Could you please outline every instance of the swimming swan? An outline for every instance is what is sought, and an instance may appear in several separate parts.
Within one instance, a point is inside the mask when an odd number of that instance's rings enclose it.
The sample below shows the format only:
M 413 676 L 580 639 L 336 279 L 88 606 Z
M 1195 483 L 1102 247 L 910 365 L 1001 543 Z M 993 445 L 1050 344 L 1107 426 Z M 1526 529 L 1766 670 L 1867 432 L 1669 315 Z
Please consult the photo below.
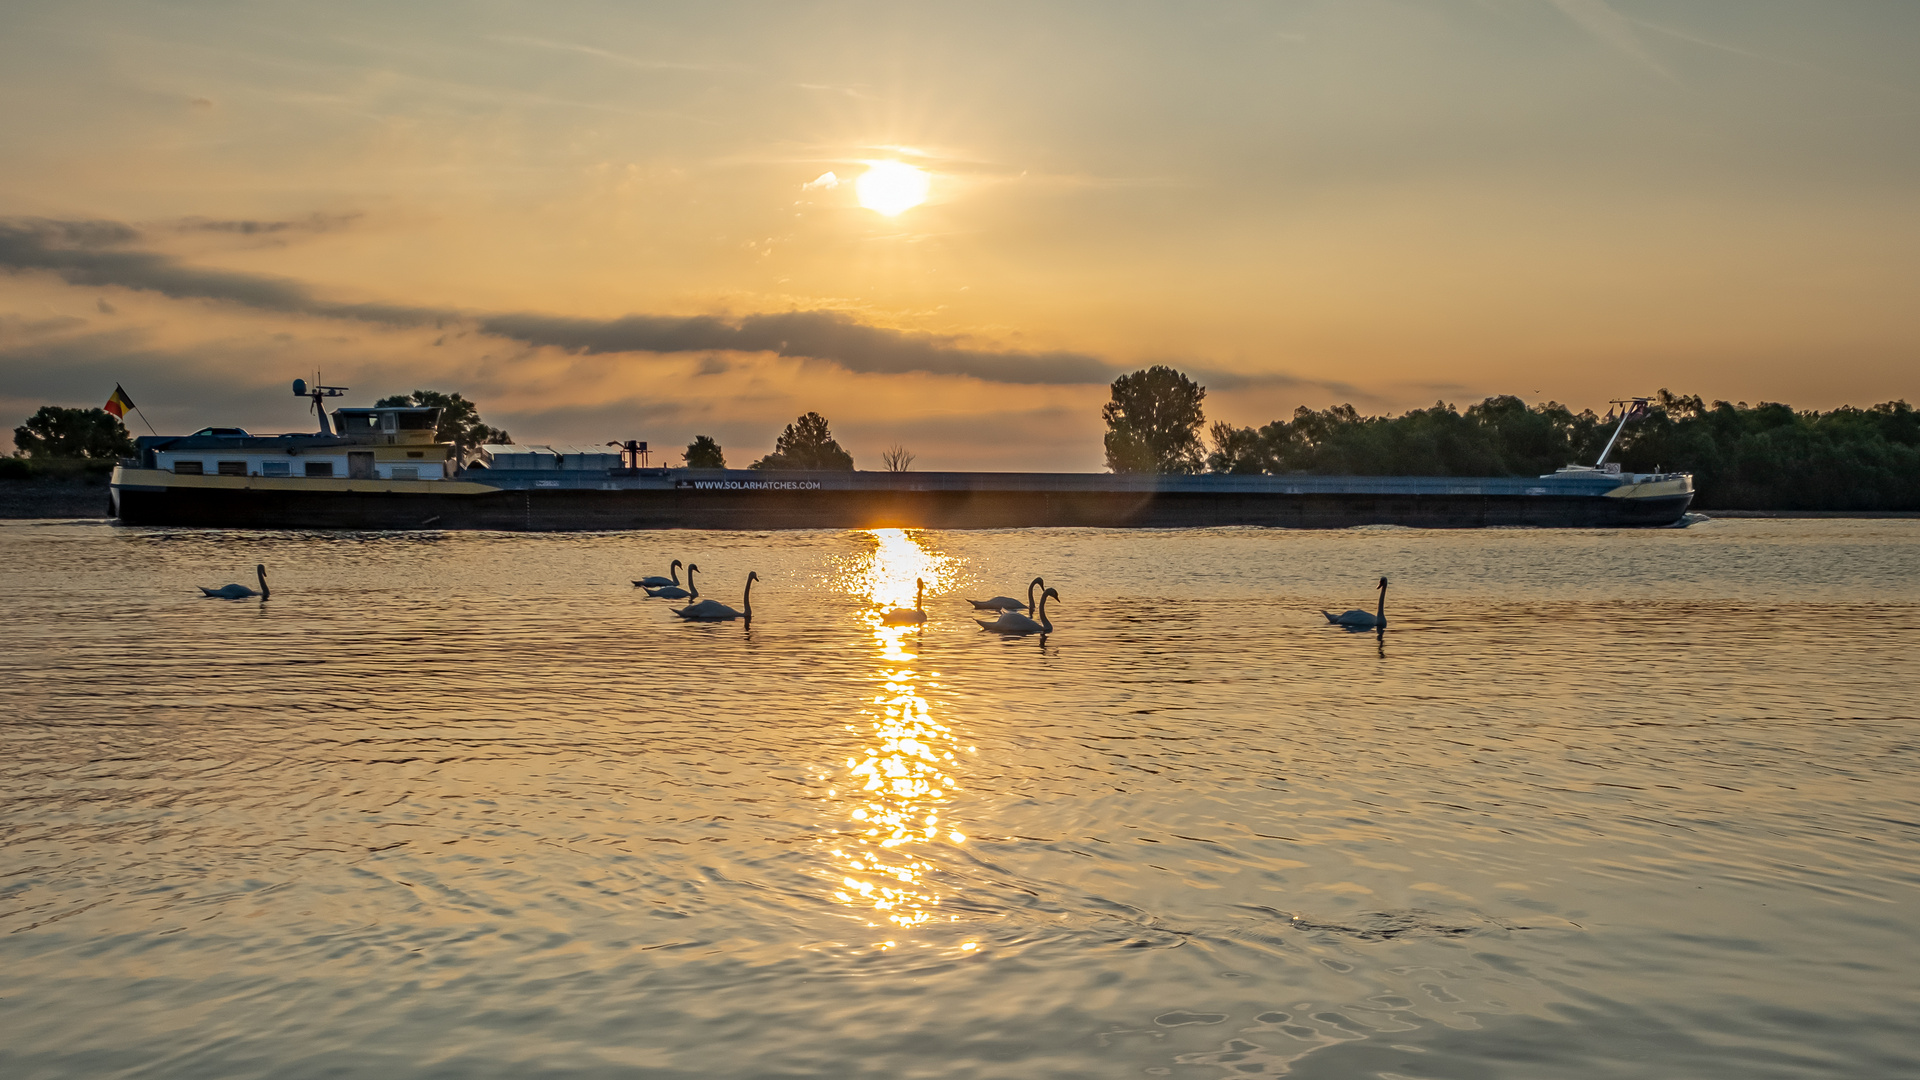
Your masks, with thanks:
M 1382 576 L 1377 587 L 1379 591 L 1378 613 L 1369 613 L 1359 609 L 1351 609 L 1337 616 L 1322 610 L 1329 623 L 1352 628 L 1384 628 L 1387 624 L 1384 614 L 1384 602 L 1388 579 Z
M 893 608 L 881 613 L 881 622 L 886 625 L 907 625 L 925 623 L 927 616 L 923 608 L 924 588 L 924 580 L 916 578 L 916 605 L 912 608 Z
M 258 592 L 241 584 L 229 584 L 216 589 L 200 587 L 204 597 L 209 598 L 240 599 L 258 595 L 262 600 L 268 599 L 270 595 L 265 576 L 264 564 L 258 564 L 256 568 L 260 586 Z
M 697 564 L 688 563 L 686 567 L 687 577 L 687 587 L 683 589 L 676 584 L 661 588 L 644 590 L 648 598 L 682 599 L 698 599 L 699 594 L 693 580 L 693 576 L 698 570 Z
M 672 561 L 670 568 L 671 577 L 664 577 L 656 575 L 633 581 L 636 587 L 650 588 L 675 587 L 679 586 L 678 571 L 683 564 L 678 559 Z
M 1039 622 L 1018 612 L 1005 612 L 994 621 L 976 620 L 984 631 L 1005 635 L 1026 635 L 1034 633 L 1051 633 L 1054 628 L 1047 616 L 1045 604 L 1048 598 L 1059 600 L 1059 595 L 1056 589 L 1049 587 L 1041 594 L 1038 611 Z
M 1033 610 L 1034 600 L 1034 590 L 1036 586 L 1044 586 L 1044 578 L 1036 577 L 1029 585 L 1028 596 L 1024 606 L 1018 599 L 1004 596 L 997 596 L 984 601 L 972 600 L 967 601 L 977 610 L 1012 611 Z
M 736 610 L 728 606 L 709 599 L 673 611 L 681 618 L 692 621 L 728 621 L 740 618 L 750 622 L 752 616 L 750 598 L 752 584 L 758 580 L 757 572 L 749 572 L 743 596 L 743 610 Z M 693 568 L 689 566 L 690 576 Z

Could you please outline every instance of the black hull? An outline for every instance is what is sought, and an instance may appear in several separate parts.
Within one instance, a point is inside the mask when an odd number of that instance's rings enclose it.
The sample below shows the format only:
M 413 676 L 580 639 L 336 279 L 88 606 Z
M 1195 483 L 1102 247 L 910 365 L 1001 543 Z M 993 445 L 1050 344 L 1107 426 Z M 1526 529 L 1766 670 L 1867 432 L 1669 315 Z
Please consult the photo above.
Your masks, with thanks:
M 398 492 L 306 492 L 129 486 L 118 490 L 119 519 L 123 524 L 272 529 L 579 531 L 661 529 L 729 530 L 910 528 L 957 529 L 1040 527 L 1175 528 L 1237 526 L 1316 528 L 1392 525 L 1426 528 L 1538 527 L 1605 528 L 1669 526 L 1681 521 L 1693 494 L 1648 498 L 1566 495 L 1079 491 L 920 491 L 829 490 L 786 492 L 726 492 L 671 490 L 504 490 L 481 495 Z

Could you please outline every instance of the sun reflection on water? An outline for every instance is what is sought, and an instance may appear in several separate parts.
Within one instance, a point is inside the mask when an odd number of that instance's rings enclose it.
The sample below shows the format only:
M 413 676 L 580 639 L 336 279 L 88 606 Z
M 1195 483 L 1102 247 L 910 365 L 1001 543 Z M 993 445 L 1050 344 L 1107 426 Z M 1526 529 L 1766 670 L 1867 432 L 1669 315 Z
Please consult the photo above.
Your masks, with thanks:
M 935 719 L 921 682 L 939 673 L 922 673 L 919 657 L 921 626 L 887 626 L 879 620 L 882 609 L 912 606 L 917 580 L 924 581 L 930 598 L 945 590 L 952 560 L 927 548 L 902 529 L 874 530 L 875 549 L 849 574 L 849 585 L 872 605 L 863 616 L 875 638 L 876 680 L 882 687 L 865 714 L 870 719 L 872 740 L 830 780 L 829 795 L 848 822 L 832 842 L 834 900 L 868 913 L 871 926 L 917 927 L 934 921 L 955 921 L 937 911 L 942 898 L 928 877 L 936 868 L 927 856 L 935 845 L 964 843 L 966 837 L 944 811 L 958 785 L 953 773 L 973 747 L 960 745 L 951 729 Z

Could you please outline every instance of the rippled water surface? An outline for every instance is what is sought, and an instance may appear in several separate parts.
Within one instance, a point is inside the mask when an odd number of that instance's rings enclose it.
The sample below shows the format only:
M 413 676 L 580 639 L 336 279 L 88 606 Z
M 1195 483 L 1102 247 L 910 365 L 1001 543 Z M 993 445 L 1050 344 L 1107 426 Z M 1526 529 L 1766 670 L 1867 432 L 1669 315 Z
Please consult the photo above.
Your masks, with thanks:
M 1920 1075 L 1920 787 L 1915 787 L 1920 638 L 1920 521 L 1714 521 L 1682 531 L 1261 531 L 522 535 L 218 533 L 39 523 L 0 526 L 0 809 L 0 1074 L 9 1077 L 1235 1077 L 1894 1077 Z M 703 591 L 737 607 L 746 571 L 758 571 L 751 624 L 686 625 L 628 583 L 679 558 L 701 563 Z M 1004 640 L 979 632 L 962 597 L 1021 593 L 1036 573 L 1060 590 L 1053 635 Z M 1318 609 L 1372 608 L 1379 575 L 1391 578 L 1384 636 L 1329 627 Z M 245 582 L 265 562 L 271 600 L 203 600 L 194 586 Z M 878 609 L 912 602 L 916 577 L 927 585 L 925 627 L 883 627 Z

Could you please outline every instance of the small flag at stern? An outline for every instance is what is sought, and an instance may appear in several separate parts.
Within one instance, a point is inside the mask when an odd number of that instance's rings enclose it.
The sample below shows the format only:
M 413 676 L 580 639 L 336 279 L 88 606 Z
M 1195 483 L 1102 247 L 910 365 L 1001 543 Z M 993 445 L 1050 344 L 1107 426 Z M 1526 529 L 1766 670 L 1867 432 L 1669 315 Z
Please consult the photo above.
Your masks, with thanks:
M 102 406 L 103 410 L 117 417 L 124 418 L 127 412 L 137 407 L 117 383 L 115 389 L 107 402 Z

